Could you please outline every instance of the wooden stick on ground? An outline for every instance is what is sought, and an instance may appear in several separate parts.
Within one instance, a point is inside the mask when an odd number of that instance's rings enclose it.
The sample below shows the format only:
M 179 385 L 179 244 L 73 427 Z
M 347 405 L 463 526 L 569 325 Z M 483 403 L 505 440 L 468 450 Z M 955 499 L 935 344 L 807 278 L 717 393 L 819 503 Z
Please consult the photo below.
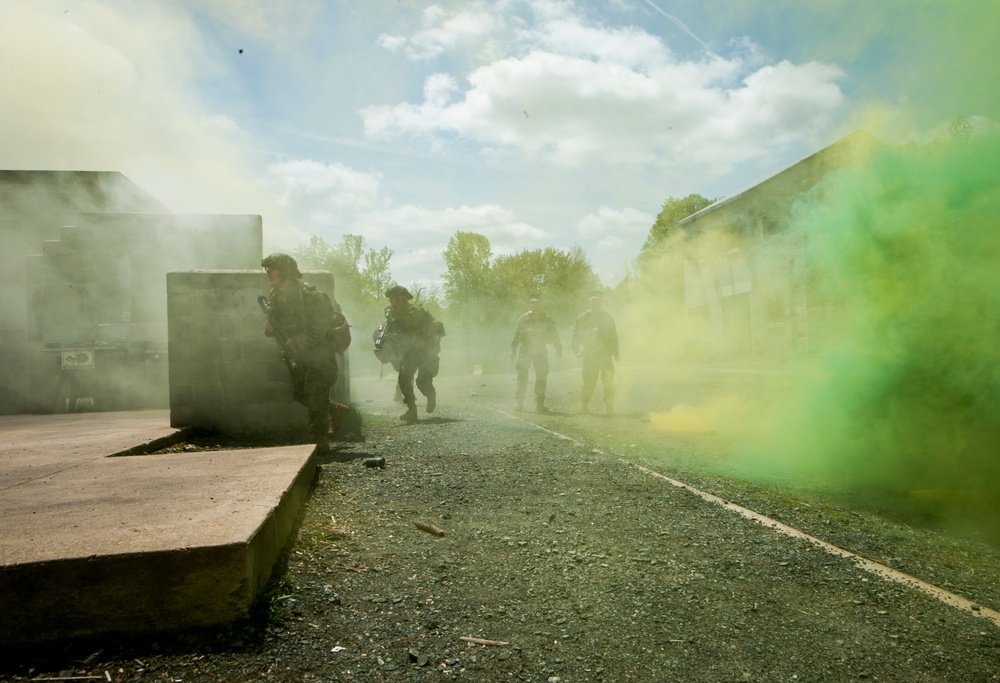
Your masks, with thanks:
M 414 525 L 418 528 L 426 532 L 439 537 L 443 537 L 445 534 L 444 530 L 431 524 L 417 520 L 414 520 Z
M 472 637 L 466 637 L 464 636 L 459 639 L 466 642 L 484 645 L 500 646 L 504 646 L 509 645 L 509 642 L 501 641 L 490 640 Z

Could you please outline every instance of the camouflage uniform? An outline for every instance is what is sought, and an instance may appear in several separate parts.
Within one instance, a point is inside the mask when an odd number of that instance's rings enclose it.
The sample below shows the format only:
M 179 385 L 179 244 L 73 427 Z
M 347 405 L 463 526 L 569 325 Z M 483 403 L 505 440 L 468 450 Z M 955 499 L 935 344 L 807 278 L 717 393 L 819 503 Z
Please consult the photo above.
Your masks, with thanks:
M 581 409 L 587 413 L 589 404 L 595 390 L 598 378 L 602 380 L 605 406 L 608 413 L 614 413 L 615 384 L 613 359 L 617 359 L 619 354 L 619 341 L 613 316 L 602 310 L 598 311 L 587 310 L 576 319 L 571 345 L 575 353 L 582 356 L 582 373 L 583 385 L 581 393 Z
M 517 370 L 517 382 L 515 396 L 519 408 L 523 407 L 523 403 L 527 387 L 529 371 L 533 364 L 535 375 L 534 392 L 537 410 L 546 411 L 544 404 L 549 369 L 547 345 L 552 344 L 556 351 L 557 357 L 561 355 L 562 347 L 554 321 L 543 311 L 528 311 L 518 319 L 511 345 L 511 355 L 518 354 L 515 366 Z
M 333 324 L 333 309 L 328 297 L 314 286 L 302 283 L 297 268 L 293 266 L 295 271 L 288 277 L 288 288 L 272 287 L 268 295 L 273 331 L 264 330 L 267 336 L 278 337 L 279 343 L 287 344 L 289 349 L 282 349 L 288 363 L 290 353 L 296 367 L 290 367 L 294 399 L 307 408 L 311 432 L 318 447 L 323 448 L 328 442 L 331 408 L 329 394 L 338 377 L 336 354 L 328 338 L 328 334 Z M 263 262 L 264 267 L 272 267 L 271 256 Z M 287 265 L 279 260 L 279 265 Z
M 440 338 L 445 335 L 444 325 L 423 308 L 410 302 L 411 295 L 404 287 L 396 286 L 387 291 L 386 295 L 391 298 L 397 295 L 407 300 L 397 309 L 391 306 L 386 308 L 386 322 L 393 334 L 401 355 L 399 365 L 398 386 L 409 411 L 403 418 L 415 417 L 416 403 L 414 388 L 414 377 L 416 374 L 416 387 L 427 399 L 427 411 L 432 413 L 436 405 L 436 391 L 433 385 L 433 379 L 439 372 Z

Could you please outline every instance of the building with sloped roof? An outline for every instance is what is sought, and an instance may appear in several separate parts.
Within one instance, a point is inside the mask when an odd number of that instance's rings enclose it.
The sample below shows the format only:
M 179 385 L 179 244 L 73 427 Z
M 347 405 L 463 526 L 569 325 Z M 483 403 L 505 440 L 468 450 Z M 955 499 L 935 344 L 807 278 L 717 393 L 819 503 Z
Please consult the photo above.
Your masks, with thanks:
M 744 189 L 722 199 L 676 224 L 685 236 L 684 289 L 688 356 L 701 357 L 782 360 L 815 352 L 822 341 L 828 306 L 818 293 L 808 257 L 809 226 L 795 220 L 795 207 L 808 195 L 813 202 L 822 198 L 816 194 L 823 180 L 839 170 L 863 163 L 881 143 L 865 131 L 857 131 Z

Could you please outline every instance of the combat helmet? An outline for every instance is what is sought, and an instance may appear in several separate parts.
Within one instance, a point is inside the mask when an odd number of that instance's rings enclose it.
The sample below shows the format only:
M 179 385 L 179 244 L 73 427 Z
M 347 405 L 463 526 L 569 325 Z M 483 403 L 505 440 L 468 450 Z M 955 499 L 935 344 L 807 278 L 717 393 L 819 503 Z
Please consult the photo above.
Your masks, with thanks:
M 406 300 L 410 300 L 413 299 L 413 295 L 404 287 L 400 285 L 393 285 L 385 293 L 386 298 L 400 297 Z
M 287 254 L 281 253 L 272 253 L 266 257 L 261 261 L 261 265 L 264 269 L 277 270 L 289 278 L 296 279 L 301 279 L 302 275 L 294 258 Z

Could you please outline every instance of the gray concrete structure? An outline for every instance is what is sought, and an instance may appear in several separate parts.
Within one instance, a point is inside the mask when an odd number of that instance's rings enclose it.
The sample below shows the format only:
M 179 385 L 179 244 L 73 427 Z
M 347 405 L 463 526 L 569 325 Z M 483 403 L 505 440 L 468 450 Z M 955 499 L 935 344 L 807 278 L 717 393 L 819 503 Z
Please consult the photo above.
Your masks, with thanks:
M 750 357 L 777 361 L 810 353 L 822 340 L 828 302 L 823 301 L 814 290 L 815 274 L 811 272 L 808 254 L 809 226 L 794 220 L 795 206 L 833 172 L 864 162 L 880 142 L 860 130 L 745 189 L 716 202 L 676 224 L 685 233 L 687 245 L 684 266 L 684 284 L 688 357 Z
M 307 433 L 307 409 L 293 400 L 288 370 L 281 361 L 276 340 L 264 336 L 264 316 L 257 302 L 257 297 L 270 291 L 266 275 L 259 267 L 252 271 L 198 271 L 172 272 L 167 275 L 167 299 L 169 334 L 169 367 L 171 424 L 238 434 L 275 433 Z M 339 378 L 331 393 L 334 400 L 347 404 L 351 396 L 348 357 L 338 356 Z M 328 271 L 304 272 L 304 279 L 326 293 L 335 302 L 333 277 Z
M 0 366 L 6 370 L 0 374 L 0 415 L 40 409 L 38 397 L 29 390 L 33 381 L 29 360 L 29 322 L 34 325 L 34 313 L 29 314 L 27 288 L 26 257 L 42 253 L 44 241 L 58 239 L 62 226 L 75 225 L 78 214 L 94 212 L 167 213 L 167 208 L 120 173 L 112 172 L 29 171 L 0 170 L 0 259 Z
M 201 268 L 257 268 L 262 253 L 262 226 L 260 216 L 175 215 L 119 173 L 23 171 L 0 171 L 0 234 L 5 248 L 0 253 L 0 354 L 0 413 L 49 412 L 167 407 L 165 274 L 170 270 Z
M 0 531 L 0 640 L 5 646 L 120 633 L 148 633 L 222 624 L 247 616 L 295 527 L 317 469 L 310 445 L 231 451 L 211 451 L 125 457 L 108 457 L 176 437 L 165 410 L 103 413 L 0 417 L 0 514 L 5 521 Z

